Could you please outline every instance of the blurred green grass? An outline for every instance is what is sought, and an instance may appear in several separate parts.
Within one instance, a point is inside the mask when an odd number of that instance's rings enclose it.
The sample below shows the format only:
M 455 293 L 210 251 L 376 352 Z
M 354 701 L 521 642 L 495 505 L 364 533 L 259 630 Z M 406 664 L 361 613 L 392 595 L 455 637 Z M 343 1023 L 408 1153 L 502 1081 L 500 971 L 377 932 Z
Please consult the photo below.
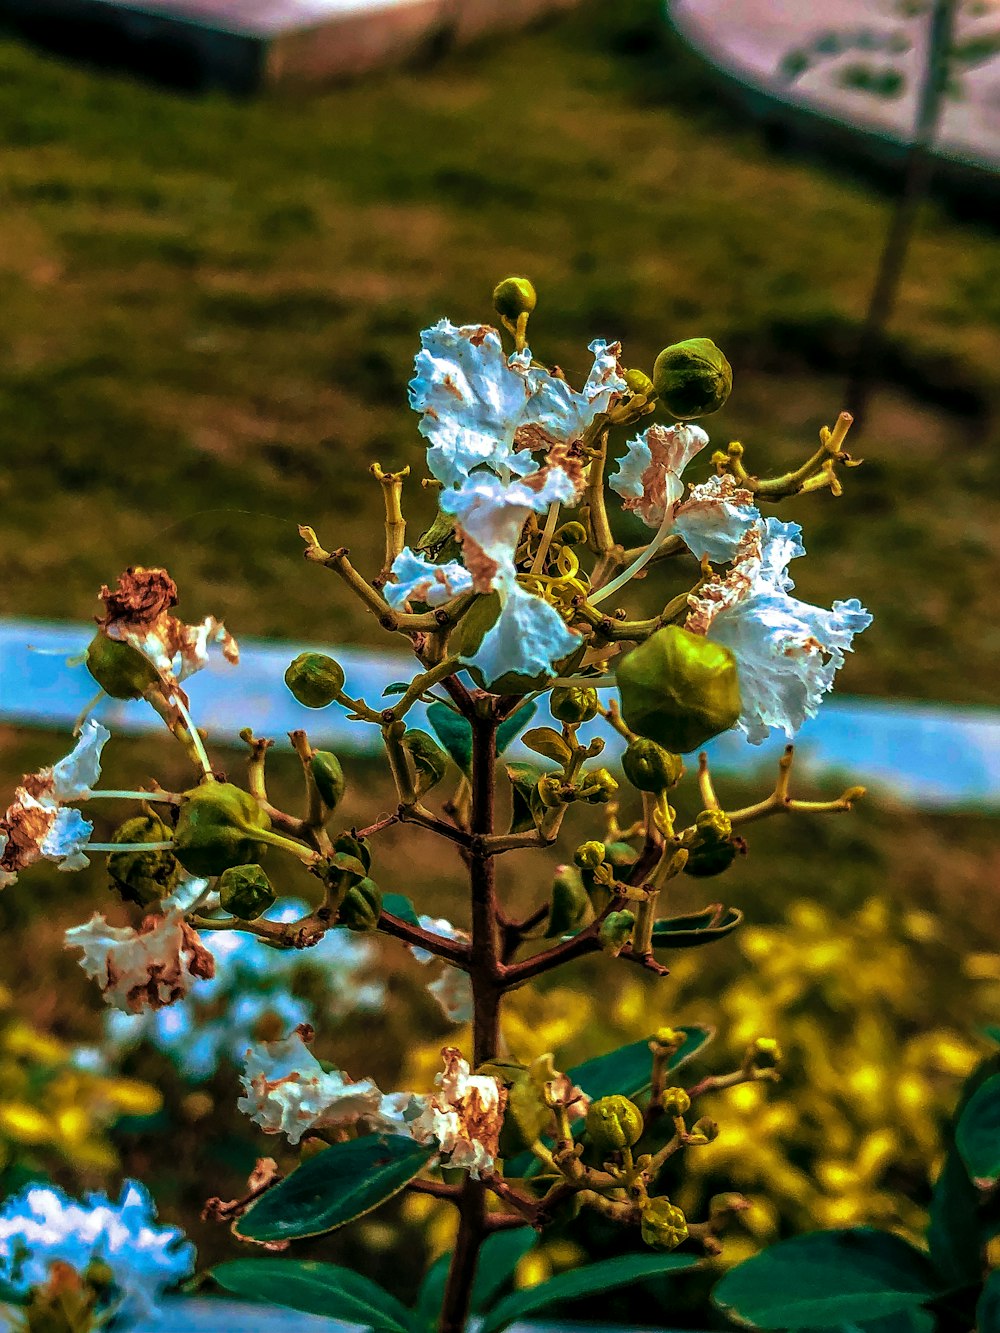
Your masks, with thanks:
M 626 0 L 614 6 L 589 3 L 552 25 L 306 99 L 189 98 L 61 62 L 12 41 L 0 42 L 0 296 L 5 314 L 0 340 L 0 558 L 3 612 L 81 618 L 94 613 L 96 588 L 128 563 L 167 563 L 191 612 L 218 611 L 239 633 L 377 642 L 377 627 L 320 572 L 302 566 L 296 523 L 315 523 L 327 545 L 350 544 L 362 566 L 379 561 L 378 490 L 365 471 L 372 458 L 421 470 L 422 445 L 405 394 L 419 329 L 445 313 L 458 321 L 489 317 L 488 290 L 505 271 L 530 272 L 542 292 L 532 338 L 538 354 L 580 375 L 591 336 L 622 337 L 628 363 L 646 367 L 665 342 L 704 332 L 726 347 L 737 371 L 732 402 L 709 424 L 716 442 L 742 437 L 757 471 L 779 469 L 813 445 L 816 429 L 841 409 L 843 366 L 865 303 L 889 202 L 850 173 L 773 152 L 760 132 L 723 109 L 710 78 L 663 30 L 656 0 Z M 786 506 L 804 525 L 812 559 L 798 574 L 802 594 L 816 601 L 858 594 L 877 614 L 841 681 L 845 690 L 988 702 L 996 653 L 996 489 L 990 484 L 1000 373 L 996 357 L 1000 252 L 994 234 L 929 207 L 909 265 L 892 334 L 893 383 L 880 396 L 844 500 L 821 496 Z M 407 507 L 414 526 L 428 515 L 428 497 L 412 482 Z

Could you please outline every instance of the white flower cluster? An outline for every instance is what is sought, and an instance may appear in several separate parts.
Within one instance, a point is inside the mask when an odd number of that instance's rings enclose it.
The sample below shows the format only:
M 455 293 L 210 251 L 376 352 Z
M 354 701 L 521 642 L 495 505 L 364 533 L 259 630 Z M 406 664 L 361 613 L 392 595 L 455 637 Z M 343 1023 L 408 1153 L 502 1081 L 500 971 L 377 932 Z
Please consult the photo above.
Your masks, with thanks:
M 552 674 L 553 666 L 580 646 L 580 636 L 567 626 L 556 609 L 518 583 L 515 555 L 526 520 L 555 504 L 576 503 L 581 493 L 582 469 L 572 450 L 599 413 L 603 412 L 627 388 L 618 368 L 618 344 L 592 343 L 593 365 L 582 391 L 576 392 L 561 378 L 533 364 L 529 350 L 506 357 L 497 330 L 480 325 L 457 327 L 446 320 L 423 332 L 410 391 L 410 404 L 421 416 L 420 430 L 429 443 L 427 458 L 431 474 L 442 483 L 441 510 L 454 517 L 463 547 L 463 561 L 436 566 L 406 547 L 391 567 L 396 581 L 384 590 L 390 605 L 399 608 L 412 598 L 435 607 L 459 592 L 497 593 L 501 611 L 474 655 L 475 665 L 490 684 L 510 671 L 529 677 Z
M 237 1105 L 267 1133 L 284 1133 L 293 1145 L 311 1130 L 360 1128 L 409 1136 L 420 1142 L 437 1144 L 449 1165 L 467 1170 L 474 1179 L 494 1169 L 507 1094 L 496 1078 L 471 1074 L 469 1064 L 454 1047 L 443 1049 L 444 1071 L 436 1077 L 437 1091 L 424 1096 L 405 1092 L 384 1094 L 370 1078 L 354 1081 L 342 1071 L 325 1069 L 306 1044 L 312 1032 L 299 1030 L 279 1042 L 266 1042 L 248 1050 L 242 1080 L 245 1093 Z
M 348 1013 L 374 1012 L 380 1008 L 385 996 L 385 985 L 371 973 L 376 953 L 369 940 L 342 930 L 329 931 L 309 950 L 278 950 L 245 933 L 232 931 L 204 932 L 199 939 L 215 960 L 215 976 L 203 981 L 178 1003 L 167 1008 L 149 1009 L 137 1015 L 111 1008 L 105 1019 L 105 1047 L 114 1058 L 144 1042 L 164 1052 L 186 1078 L 197 1082 L 211 1077 L 222 1064 L 241 1065 L 248 1047 L 269 1031 L 292 1031 L 296 1026 L 336 1020 Z M 283 922 L 299 919 L 307 909 L 305 904 L 287 901 L 267 911 L 265 919 Z M 295 992 L 301 985 L 309 998 Z
M 84 1277 L 91 1264 L 99 1264 L 112 1279 L 105 1316 L 150 1327 L 156 1320 L 157 1305 L 164 1291 L 190 1275 L 194 1271 L 195 1249 L 177 1228 L 155 1226 L 156 1209 L 144 1186 L 134 1181 L 126 1181 L 116 1204 L 103 1195 L 89 1194 L 82 1203 L 71 1199 L 56 1187 L 32 1185 L 7 1200 L 0 1211 L 0 1280 L 22 1296 L 47 1282 L 52 1264 L 65 1264 Z

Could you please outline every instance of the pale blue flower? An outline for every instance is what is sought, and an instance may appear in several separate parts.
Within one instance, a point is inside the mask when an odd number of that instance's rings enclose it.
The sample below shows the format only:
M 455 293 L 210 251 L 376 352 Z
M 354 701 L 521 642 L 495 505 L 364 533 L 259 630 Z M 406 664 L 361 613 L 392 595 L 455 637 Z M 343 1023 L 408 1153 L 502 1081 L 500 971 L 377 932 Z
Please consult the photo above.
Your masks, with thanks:
M 101 753 L 111 734 L 107 728 L 92 719 L 87 719 L 82 726 L 79 738 L 72 751 L 48 770 L 42 770 L 39 777 L 50 777 L 52 781 L 52 795 L 59 803 L 88 798 L 99 779 L 101 771 Z
M 470 573 L 456 560 L 437 566 L 406 546 L 396 557 L 390 571 L 396 582 L 386 584 L 383 589 L 384 598 L 393 609 L 401 609 L 407 600 L 421 601 L 431 607 L 439 607 L 454 596 L 471 590 L 473 581 Z
M 81 869 L 90 864 L 84 850 L 94 830 L 94 826 L 76 809 L 65 807 L 57 810 L 47 831 L 39 845 L 40 857 L 56 862 L 58 870 L 73 871 Z
M 714 475 L 706 482 L 692 487 L 687 498 L 675 509 L 672 531 L 683 539 L 693 555 L 700 560 L 706 556 L 713 563 L 730 563 L 736 558 L 745 535 L 761 518 L 760 512 L 752 502 L 752 494 L 739 486 L 730 474 Z
M 83 1275 L 95 1260 L 111 1271 L 113 1287 L 104 1310 L 123 1322 L 141 1321 L 144 1328 L 156 1322 L 157 1306 L 164 1291 L 189 1276 L 194 1271 L 195 1251 L 178 1228 L 155 1226 L 156 1211 L 151 1197 L 140 1183 L 126 1180 L 116 1204 L 101 1194 L 90 1194 L 80 1203 L 53 1186 L 31 1185 L 6 1201 L 0 1213 L 0 1278 L 23 1296 L 47 1281 L 51 1264 L 62 1261 Z
M 626 452 L 620 459 L 617 471 L 609 476 L 608 485 L 624 499 L 624 509 L 636 511 L 649 527 L 659 528 L 681 498 L 684 490 L 682 474 L 694 456 L 708 444 L 708 436 L 700 427 L 686 423 L 679 423 L 668 427 L 654 424 L 628 442 Z

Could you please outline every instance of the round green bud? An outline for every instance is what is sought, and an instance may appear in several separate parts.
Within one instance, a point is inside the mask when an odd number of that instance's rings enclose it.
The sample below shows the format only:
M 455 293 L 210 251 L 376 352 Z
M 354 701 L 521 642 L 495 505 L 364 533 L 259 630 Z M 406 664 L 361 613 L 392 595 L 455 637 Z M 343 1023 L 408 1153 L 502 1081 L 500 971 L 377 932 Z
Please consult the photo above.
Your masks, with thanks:
M 298 655 L 289 665 L 284 676 L 285 683 L 295 699 L 304 706 L 315 709 L 325 708 L 335 700 L 345 684 L 345 674 L 339 663 L 325 654 L 314 652 L 305 652 Z
M 671 1027 L 663 1027 L 658 1029 L 650 1044 L 655 1044 L 658 1053 L 671 1054 L 680 1049 L 685 1043 L 688 1035 L 682 1030 L 678 1030 Z
M 723 872 L 733 863 L 738 850 L 732 839 L 732 827 L 728 816 L 722 810 L 707 810 L 701 812 L 695 820 L 696 836 L 688 848 L 688 858 L 684 868 L 685 873 L 697 877 L 707 877 Z
M 749 1064 L 758 1069 L 774 1069 L 779 1065 L 782 1059 L 782 1052 L 779 1044 L 776 1039 L 762 1037 L 755 1040 L 748 1050 L 746 1059 Z
M 519 316 L 525 313 L 529 314 L 535 309 L 537 301 L 537 292 L 528 278 L 514 276 L 506 278 L 496 285 L 493 292 L 493 304 L 497 314 L 515 324 Z
M 664 1090 L 661 1096 L 661 1106 L 666 1114 L 675 1118 L 685 1115 L 690 1109 L 691 1105 L 690 1098 L 684 1089 L 677 1087 L 671 1087 Z
M 557 869 L 552 888 L 549 916 L 545 937 L 550 939 L 559 937 L 579 929 L 591 915 L 591 903 L 580 874 L 575 866 L 562 866 Z
M 258 864 L 248 864 L 227 868 L 217 883 L 222 907 L 236 917 L 247 921 L 256 919 L 276 902 L 276 895 L 266 874 Z
M 605 860 L 606 850 L 604 844 L 595 840 L 580 844 L 574 852 L 574 862 L 579 868 L 592 869 L 602 864 Z
M 689 1140 L 697 1145 L 703 1145 L 713 1142 L 718 1138 L 720 1131 L 718 1123 L 710 1117 L 702 1117 L 697 1120 L 691 1128 L 689 1135 Z
M 176 886 L 181 874 L 181 867 L 176 858 L 169 850 L 153 851 L 132 851 L 112 853 L 108 859 L 108 869 L 112 879 L 124 898 L 144 906 L 167 896 Z M 144 814 L 129 818 L 117 828 L 111 838 L 111 842 L 128 844 L 164 842 L 173 838 L 173 830 L 156 815 Z
M 598 938 L 601 949 L 611 956 L 617 957 L 631 940 L 635 922 L 634 914 L 626 909 L 609 913 L 600 926 Z
M 545 775 L 538 780 L 537 787 L 538 796 L 542 805 L 547 808 L 553 808 L 565 803 L 563 799 L 563 780 L 553 775 Z
M 685 770 L 680 756 L 671 753 L 656 742 L 644 737 L 640 737 L 630 742 L 622 758 L 622 767 L 628 781 L 641 792 L 661 793 L 676 785 Z
M 688 1237 L 688 1229 L 685 1215 L 681 1209 L 673 1204 L 664 1196 L 658 1196 L 647 1200 L 642 1207 L 641 1218 L 641 1235 L 644 1242 L 653 1248 L 672 1251 Z
M 624 1148 L 634 1146 L 642 1136 L 644 1125 L 643 1114 L 630 1099 L 622 1095 L 616 1094 L 601 1098 L 591 1103 L 586 1113 L 586 1129 L 589 1139 L 599 1151 L 619 1151 Z
M 338 914 L 338 924 L 360 933 L 375 931 L 382 909 L 382 893 L 377 884 L 368 877 L 349 888 L 343 899 Z
M 333 811 L 342 799 L 345 791 L 345 780 L 341 764 L 335 755 L 326 751 L 316 751 L 310 762 L 312 776 L 324 805 L 329 811 Z
M 732 389 L 732 369 L 725 356 L 712 340 L 705 338 L 693 338 L 671 345 L 660 352 L 654 364 L 652 382 L 659 400 L 674 417 L 685 420 L 703 417 L 718 411 L 725 403 Z
M 623 372 L 623 377 L 628 388 L 633 395 L 649 398 L 655 394 L 655 389 L 653 381 L 645 372 L 637 369 L 628 369 Z
M 656 742 L 673 754 L 687 754 L 736 724 L 741 711 L 736 661 L 730 649 L 675 625 L 663 627 L 626 655 L 617 670 L 622 715 L 628 727 L 639 735 Z
M 370 869 L 372 860 L 369 846 L 365 838 L 356 838 L 353 834 L 344 832 L 338 835 L 333 842 L 334 852 L 339 853 L 344 853 L 362 862 L 366 872 Z
M 177 859 L 193 875 L 209 877 L 219 875 L 232 866 L 242 866 L 259 862 L 266 853 L 268 846 L 254 837 L 254 833 L 270 831 L 271 821 L 251 795 L 231 783 L 207 782 L 183 794 L 173 836 Z
M 583 781 L 581 785 L 580 794 L 585 801 L 594 804 L 600 804 L 605 803 L 612 799 L 619 789 L 618 782 L 607 768 L 600 768 L 583 774 Z
M 107 695 L 116 699 L 140 699 L 149 687 L 159 681 L 160 677 L 156 669 L 143 653 L 129 643 L 112 638 L 100 630 L 89 644 L 86 654 L 86 665 L 93 678 Z
M 551 715 L 560 722 L 577 725 L 590 721 L 597 715 L 599 703 L 596 690 L 589 688 L 569 686 L 553 688 L 550 695 L 549 704 Z

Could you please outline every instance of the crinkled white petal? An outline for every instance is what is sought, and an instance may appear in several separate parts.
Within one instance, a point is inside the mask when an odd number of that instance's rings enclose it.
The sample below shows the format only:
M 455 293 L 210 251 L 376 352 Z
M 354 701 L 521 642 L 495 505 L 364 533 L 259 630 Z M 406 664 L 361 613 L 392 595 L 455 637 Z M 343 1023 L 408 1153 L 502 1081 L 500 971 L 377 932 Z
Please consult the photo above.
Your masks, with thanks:
M 83 949 L 80 964 L 89 977 L 97 982 L 107 1003 L 126 1012 L 135 1013 L 172 1004 L 186 994 L 197 978 L 210 979 L 214 972 L 214 959 L 185 920 L 182 910 L 172 909 L 165 914 L 148 916 L 140 929 L 111 926 L 101 914 L 95 913 L 88 923 L 65 931 L 66 947 Z
M 524 475 L 538 468 L 529 452 L 514 450 L 514 435 L 522 419 L 530 391 L 526 375 L 531 353 L 505 357 L 499 333 L 491 327 L 476 325 L 457 327 L 445 319 L 421 333 L 421 349 L 415 360 L 415 376 L 408 387 L 410 404 L 421 416 L 420 431 L 429 442 L 428 465 L 432 474 L 446 486 L 459 486 L 474 468 L 483 465 Z
M 399 609 L 409 600 L 421 601 L 431 607 L 439 607 L 458 594 L 471 591 L 473 582 L 471 574 L 456 560 L 437 566 L 406 546 L 395 559 L 390 570 L 396 581 L 385 585 L 383 595 L 391 607 Z
M 267 1133 L 284 1133 L 291 1144 L 297 1144 L 304 1133 L 315 1128 L 344 1128 L 380 1115 L 384 1096 L 371 1078 L 353 1082 L 341 1071 L 325 1071 L 305 1043 L 300 1033 L 296 1032 L 284 1040 L 263 1043 L 247 1050 L 245 1068 L 241 1081 L 246 1095 L 238 1099 L 238 1107 Z
M 438 1142 L 443 1153 L 449 1155 L 448 1165 L 467 1170 L 474 1180 L 493 1170 L 496 1159 L 506 1100 L 505 1092 L 493 1077 L 471 1074 L 469 1064 L 454 1047 L 446 1047 L 443 1052 L 445 1068 L 436 1078 L 439 1091 L 426 1098 L 421 1113 L 409 1126 L 410 1132 L 418 1142 Z
M 666 427 L 654 424 L 630 441 L 615 473 L 609 476 L 609 486 L 624 498 L 624 507 L 639 513 L 646 525 L 659 528 L 669 511 L 683 496 L 682 474 L 694 456 L 708 444 L 708 435 L 699 427 L 685 422 Z
M 57 862 L 59 870 L 70 871 L 81 869 L 90 864 L 84 850 L 93 832 L 93 824 L 86 820 L 78 810 L 70 808 L 59 808 L 45 836 L 39 845 L 41 857 Z
M 492 591 L 497 566 L 512 561 L 525 523 L 532 512 L 543 513 L 553 502 L 566 503 L 575 498 L 575 485 L 567 473 L 560 467 L 552 467 L 528 481 L 515 481 L 508 483 L 489 473 L 478 473 L 471 477 L 456 491 L 441 493 L 440 507 L 457 519 L 463 538 L 463 558 L 478 591 Z
M 195 1250 L 178 1228 L 156 1226 L 156 1209 L 146 1189 L 135 1181 L 126 1181 L 116 1204 L 100 1193 L 88 1195 L 82 1203 L 71 1199 L 58 1188 L 33 1184 L 6 1201 L 0 1214 L 0 1278 L 24 1296 L 47 1280 L 52 1263 L 63 1262 L 83 1275 L 91 1263 L 98 1260 L 111 1271 L 112 1288 L 106 1309 L 115 1309 L 121 1322 L 151 1327 L 156 1323 L 158 1306 L 163 1292 L 194 1272 Z
M 450 965 L 446 965 L 439 976 L 427 985 L 427 989 L 437 1002 L 445 1016 L 454 1024 L 463 1024 L 472 1021 L 474 1010 L 473 994 L 471 980 L 467 973 L 460 969 Z
M 758 509 L 753 505 L 751 492 L 739 487 L 728 473 L 711 477 L 707 482 L 692 487 L 686 500 L 676 507 L 672 530 L 683 539 L 695 557 L 700 560 L 706 557 L 713 563 L 731 563 L 736 557 L 743 539 L 751 527 L 762 519 Z
M 101 753 L 111 734 L 109 730 L 92 719 L 88 719 L 83 725 L 80 735 L 72 751 L 51 768 L 51 777 L 53 782 L 52 795 L 58 803 L 88 798 L 99 780 L 101 769 Z
M 531 395 L 526 405 L 519 443 L 536 448 L 548 447 L 555 443 L 571 443 L 580 439 L 598 414 L 607 410 L 615 396 L 625 391 L 627 386 L 618 369 L 619 344 L 596 340 L 588 348 L 594 355 L 593 366 L 582 391 L 574 391 L 566 381 L 534 366 L 527 373 Z
M 477 667 L 489 686 L 510 672 L 530 678 L 555 675 L 559 663 L 581 646 L 581 637 L 569 628 L 554 607 L 526 590 L 514 579 L 507 578 L 501 592 L 503 603 L 499 617 L 484 636 L 476 653 L 466 660 Z

